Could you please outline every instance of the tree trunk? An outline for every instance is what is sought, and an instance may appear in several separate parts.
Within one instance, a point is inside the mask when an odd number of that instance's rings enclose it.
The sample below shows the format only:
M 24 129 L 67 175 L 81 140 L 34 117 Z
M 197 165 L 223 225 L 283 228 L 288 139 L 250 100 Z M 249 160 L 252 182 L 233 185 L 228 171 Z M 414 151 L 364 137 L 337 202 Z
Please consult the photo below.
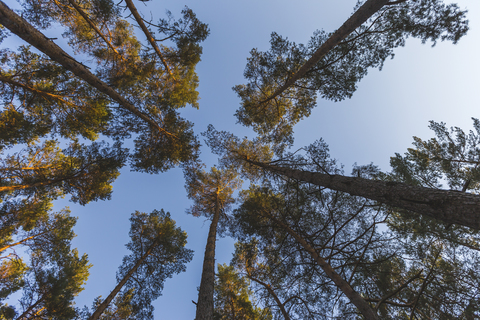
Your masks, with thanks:
M 271 165 L 250 160 L 244 160 L 270 171 L 290 178 L 320 186 L 373 200 L 395 207 L 407 210 L 434 218 L 452 224 L 457 224 L 478 230 L 480 229 L 480 196 L 472 194 L 456 191 L 433 189 L 424 187 L 414 186 L 399 182 L 372 180 L 356 177 L 349 177 L 338 175 L 332 175 L 316 172 L 312 172 Z
M 319 266 L 323 269 L 326 274 L 345 295 L 349 299 L 351 303 L 355 305 L 366 320 L 380 320 L 377 314 L 367 301 L 364 300 L 360 294 L 353 289 L 348 282 L 339 275 L 326 260 L 321 257 L 314 248 L 292 229 L 286 224 L 272 216 L 271 214 L 267 213 L 267 216 L 279 226 L 292 236 L 310 255 Z
M 269 284 L 263 282 L 251 276 L 247 269 L 247 278 L 255 282 L 256 282 L 266 288 L 269 293 L 274 299 L 282 314 L 284 318 L 284 320 L 291 320 L 290 316 L 286 310 L 284 305 L 280 300 L 274 291 Z
M 217 190 L 215 211 L 209 231 L 207 241 L 204 258 L 202 274 L 200 287 L 197 304 L 196 316 L 195 320 L 213 320 L 214 300 L 213 298 L 214 294 L 215 268 L 215 247 L 217 227 L 220 214 L 219 198 L 218 189 Z
M 88 320 L 97 320 L 122 288 L 128 280 L 151 253 L 151 252 L 156 246 L 157 239 L 155 239 L 151 246 L 147 250 L 143 255 L 132 268 L 128 272 L 123 278 L 116 286 L 107 297 L 99 306 Z
M 173 74 L 170 69 L 165 59 L 158 46 L 157 45 L 155 40 L 146 26 L 143 21 L 143 20 L 137 10 L 132 1 L 133 0 L 125 0 L 127 6 L 131 12 L 135 19 L 147 38 L 147 39 L 157 54 L 169 75 L 173 78 Z
M 23 239 L 15 243 L 10 244 L 1 248 L 0 247 L 0 252 L 2 252 L 10 248 L 23 243 L 34 238 L 42 235 L 45 234 L 51 230 L 47 230 L 47 231 L 37 234 L 34 235 Z
M 28 314 L 41 302 L 43 301 L 43 297 L 39 299 L 34 303 L 34 304 L 27 308 L 27 310 L 20 315 L 16 320 L 23 320 L 27 319 Z
M 322 44 L 304 65 L 286 81 L 284 85 L 279 88 L 270 96 L 260 103 L 264 103 L 269 101 L 281 94 L 288 88 L 293 85 L 296 81 L 302 77 L 331 50 L 336 46 L 357 28 L 361 26 L 365 22 L 374 14 L 390 1 L 388 0 L 367 0 L 349 19 L 344 22 L 342 26 L 333 33 L 326 42 Z
M 152 129 L 172 137 L 176 137 L 159 126 L 156 122 L 147 115 L 139 110 L 111 87 L 92 73 L 82 64 L 78 62 L 64 51 L 52 41 L 19 16 L 0 0 L 0 23 L 5 27 L 31 45 L 47 55 L 54 61 L 58 63 L 81 79 L 108 96 L 113 100 L 119 103 L 120 107 L 125 109 L 132 113 L 137 117 L 149 124 Z

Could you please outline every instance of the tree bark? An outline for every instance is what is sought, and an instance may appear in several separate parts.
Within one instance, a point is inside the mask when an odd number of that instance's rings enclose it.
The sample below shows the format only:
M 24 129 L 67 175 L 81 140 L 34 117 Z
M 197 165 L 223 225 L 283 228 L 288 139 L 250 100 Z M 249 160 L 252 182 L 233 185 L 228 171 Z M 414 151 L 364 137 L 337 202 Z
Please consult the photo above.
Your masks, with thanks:
M 143 255 L 116 286 L 107 297 L 99 306 L 88 320 L 98 320 L 101 315 L 128 280 L 151 253 L 151 251 L 155 248 L 158 237 L 157 237 L 152 244 Z
M 332 175 L 316 172 L 312 172 L 276 166 L 268 164 L 245 159 L 245 161 L 258 166 L 267 170 L 290 178 L 320 186 L 373 200 L 395 207 L 408 210 L 416 213 L 424 215 L 452 224 L 457 224 L 478 230 L 480 229 L 480 196 L 457 191 L 434 189 L 424 187 L 414 186 L 399 182 L 372 180 L 356 177 L 349 177 L 338 175 Z
M 260 103 L 265 103 L 273 99 L 284 92 L 288 88 L 294 84 L 297 80 L 301 78 L 317 63 L 329 52 L 357 28 L 361 26 L 365 22 L 375 13 L 390 1 L 388 0 L 367 0 L 349 19 L 345 21 L 343 25 L 332 34 L 326 42 L 322 44 L 304 65 L 286 81 L 284 85 L 279 88 L 270 96 Z
M 108 96 L 113 100 L 119 103 L 120 107 L 127 110 L 148 124 L 153 129 L 169 136 L 175 136 L 159 126 L 156 122 L 147 115 L 141 111 L 107 84 L 93 74 L 82 64 L 78 62 L 26 21 L 15 13 L 0 0 L 0 23 L 12 32 L 36 48 L 50 57 L 54 61 L 58 63 L 71 72 L 88 83 L 92 86 Z
M 164 57 L 156 43 L 155 40 L 146 26 L 143 21 L 143 20 L 137 10 L 132 1 L 133 0 L 125 0 L 127 6 L 131 12 L 135 19 L 147 38 L 147 39 L 157 54 L 169 75 L 173 78 L 173 74 L 170 69 Z
M 213 320 L 214 301 L 213 299 L 214 293 L 215 269 L 215 253 L 217 226 L 220 215 L 219 196 L 219 192 L 217 188 L 215 211 L 209 231 L 207 241 L 204 258 L 202 274 L 200 287 L 197 304 L 196 315 L 195 320 Z
M 267 213 L 267 216 L 279 226 L 292 236 L 310 255 L 319 266 L 323 269 L 326 274 L 345 295 L 358 309 L 360 313 L 364 316 L 366 320 L 380 320 L 377 314 L 367 301 L 357 292 L 351 287 L 349 283 L 338 274 L 325 259 L 323 259 L 313 247 L 304 239 L 286 224 L 272 216 L 271 214 Z

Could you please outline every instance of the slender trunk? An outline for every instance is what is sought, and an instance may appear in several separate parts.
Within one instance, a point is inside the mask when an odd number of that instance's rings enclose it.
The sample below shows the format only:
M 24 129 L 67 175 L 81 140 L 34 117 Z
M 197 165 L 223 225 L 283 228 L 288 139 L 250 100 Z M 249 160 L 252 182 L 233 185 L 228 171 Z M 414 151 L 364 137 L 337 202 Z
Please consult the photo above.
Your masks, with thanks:
M 74 104 L 64 99 L 62 96 L 43 91 L 26 85 L 22 83 L 16 81 L 10 78 L 5 76 L 0 73 L 0 81 L 5 82 L 3 83 L 8 83 L 14 86 L 19 87 L 32 92 L 38 94 L 44 98 L 48 101 L 49 98 L 60 101 L 61 102 L 73 107 L 77 107 Z
M 15 246 L 23 243 L 34 238 L 42 235 L 45 234 L 51 230 L 49 230 L 44 232 L 43 232 L 23 239 L 15 243 L 10 244 L 2 248 L 0 248 L 0 252 L 4 251 L 11 247 L 13 247 Z
M 87 13 L 84 11 L 82 9 L 74 0 L 69 0 L 69 2 L 75 9 L 84 19 L 95 31 L 104 41 L 110 48 L 121 60 L 126 61 L 126 60 L 116 49 L 112 44 L 98 28 L 93 21 L 89 18 Z
M 480 197 L 477 195 L 456 191 L 433 189 L 424 187 L 414 186 L 399 182 L 372 180 L 356 177 L 349 177 L 338 175 L 332 175 L 316 172 L 312 172 L 271 165 L 250 160 L 244 160 L 270 171 L 290 178 L 320 186 L 373 200 L 395 207 L 407 210 L 441 220 L 447 223 L 462 225 L 474 229 L 480 229 Z
M 24 312 L 15 320 L 20 320 L 27 319 L 27 315 L 41 302 L 43 301 L 43 297 L 39 299 Z
M 0 0 L 0 23 L 5 27 L 31 45 L 47 55 L 54 61 L 58 63 L 71 72 L 88 83 L 92 86 L 108 96 L 113 100 L 119 103 L 120 107 L 127 110 L 148 124 L 153 129 L 171 137 L 177 137 L 162 128 L 152 119 L 146 114 L 142 112 L 107 84 L 92 73 L 82 64 L 78 62 L 26 21 L 15 13 Z
M 353 289 L 348 282 L 341 277 L 331 266 L 327 261 L 320 256 L 314 248 L 292 229 L 286 224 L 272 216 L 271 214 L 267 213 L 268 217 L 293 237 L 311 256 L 319 266 L 323 269 L 326 274 L 345 295 L 358 309 L 360 313 L 364 316 L 366 320 L 380 320 L 377 314 L 367 301 L 364 300 L 360 294 Z
M 129 9 L 142 30 L 147 38 L 147 39 L 157 54 L 169 75 L 173 78 L 173 75 L 168 65 L 155 41 L 155 40 L 146 26 L 143 21 L 143 20 L 137 10 L 132 1 L 133 0 L 125 0 L 126 4 Z
M 220 216 L 219 195 L 217 190 L 216 202 L 215 207 L 215 211 L 209 231 L 205 251 L 202 274 L 200 287 L 197 304 L 196 316 L 195 320 L 209 320 L 213 319 L 213 315 L 214 303 L 213 298 L 214 292 L 215 270 L 215 246 L 218 221 Z
M 279 88 L 270 96 L 260 103 L 268 102 L 284 92 L 288 88 L 294 84 L 297 80 L 301 78 L 331 50 L 336 46 L 358 27 L 359 27 L 386 4 L 390 1 L 388 0 L 367 0 L 349 19 L 345 21 L 343 25 L 332 34 L 326 42 L 322 44 L 304 65 L 286 81 L 284 85 Z
M 122 288 L 128 280 L 151 253 L 151 252 L 156 246 L 157 239 L 155 239 L 151 246 L 147 250 L 143 255 L 116 286 L 102 303 L 98 307 L 96 310 L 88 320 L 94 320 L 98 319 L 114 298 Z
M 290 320 L 290 319 L 289 315 L 284 306 L 269 284 L 263 282 L 251 276 L 249 272 L 247 270 L 247 277 L 251 280 L 258 283 L 264 287 L 266 288 L 269 293 L 274 299 L 282 314 L 285 320 Z

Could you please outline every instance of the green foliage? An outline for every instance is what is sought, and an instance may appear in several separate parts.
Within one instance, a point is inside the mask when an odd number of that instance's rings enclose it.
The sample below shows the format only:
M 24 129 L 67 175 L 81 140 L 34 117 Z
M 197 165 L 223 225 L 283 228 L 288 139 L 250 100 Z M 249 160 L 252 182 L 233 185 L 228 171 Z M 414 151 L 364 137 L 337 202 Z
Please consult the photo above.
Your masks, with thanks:
M 225 215 L 235 201 L 232 196 L 234 191 L 241 187 L 242 181 L 237 178 L 237 172 L 232 168 L 220 168 L 212 167 L 209 173 L 202 169 L 188 167 L 185 171 L 186 185 L 188 197 L 195 202 L 191 207 L 188 212 L 195 216 L 203 216 L 210 217 L 215 213 L 217 208 Z
M 43 317 L 58 319 L 73 319 L 76 314 L 73 301 L 74 297 L 83 290 L 83 286 L 88 276 L 89 265 L 86 254 L 79 258 L 77 250 L 70 248 L 70 243 L 75 235 L 72 230 L 77 218 L 70 217 L 68 209 L 57 213 L 49 213 L 37 216 L 33 226 L 28 230 L 16 230 L 10 233 L 8 238 L 2 239 L 0 250 L 3 256 L 2 260 L 0 280 L 0 300 L 6 299 L 14 292 L 20 290 L 23 296 L 20 301 L 23 317 L 37 313 Z M 10 319 L 16 314 L 15 310 L 7 306 L 0 306 L 5 314 L 6 319 Z M 24 263 L 17 255 L 16 250 L 22 245 L 29 264 Z M 2 233 L 8 233 L 4 229 L 2 225 Z
M 249 281 L 238 273 L 233 266 L 230 266 L 218 264 L 218 271 L 216 276 L 215 289 L 215 302 L 214 319 L 223 320 L 262 320 L 271 319 L 271 315 L 268 310 L 262 309 L 253 305 L 251 299 L 252 293 L 249 289 Z
M 122 290 L 122 295 L 116 307 L 127 308 L 124 299 L 128 299 L 128 304 L 135 319 L 152 319 L 153 307 L 150 303 L 160 296 L 165 280 L 187 269 L 185 265 L 192 259 L 193 251 L 185 248 L 187 234 L 175 225 L 175 221 L 170 218 L 170 213 L 155 210 L 149 214 L 138 212 L 133 213 L 130 219 L 131 223 L 130 235 L 131 241 L 125 246 L 131 251 L 130 255 L 125 256 L 117 274 L 117 282 L 121 281 L 147 251 L 151 250 L 146 258 L 128 279 Z
M 12 155 L 8 155 L 3 159 L 0 169 L 1 180 L 0 193 L 6 197 L 19 197 L 44 196 L 52 200 L 67 194 L 71 194 L 71 200 L 82 204 L 101 199 L 109 199 L 111 192 L 111 184 L 119 174 L 119 170 L 123 165 L 126 159 L 126 153 L 117 142 L 112 149 L 104 143 L 94 143 L 89 146 L 82 145 L 77 142 L 72 143 L 68 148 L 62 151 L 58 146 L 58 142 L 50 140 L 40 144 L 32 143 L 26 149 Z
M 299 80 L 280 95 L 272 98 L 275 91 L 288 81 L 325 41 L 332 35 L 324 31 L 316 31 L 307 45 L 297 45 L 273 32 L 270 51 L 264 52 L 252 49 L 244 74 L 248 84 L 235 86 L 234 90 L 243 101 L 236 114 L 239 122 L 246 126 L 251 126 L 266 142 L 290 145 L 293 141 L 293 126 L 302 119 L 309 116 L 316 104 L 317 96 L 334 101 L 339 101 L 351 97 L 357 87 L 357 83 L 365 76 L 370 68 L 381 68 L 388 57 L 393 57 L 393 50 L 399 46 L 403 46 L 407 37 L 416 37 L 425 42 L 429 40 L 435 44 L 437 40 L 449 40 L 455 43 L 468 31 L 468 24 L 464 11 L 460 10 L 456 4 L 445 4 L 440 0 L 424 0 L 420 1 L 402 1 L 398 4 L 385 6 L 376 13 L 365 23 L 338 45 L 331 50 Z

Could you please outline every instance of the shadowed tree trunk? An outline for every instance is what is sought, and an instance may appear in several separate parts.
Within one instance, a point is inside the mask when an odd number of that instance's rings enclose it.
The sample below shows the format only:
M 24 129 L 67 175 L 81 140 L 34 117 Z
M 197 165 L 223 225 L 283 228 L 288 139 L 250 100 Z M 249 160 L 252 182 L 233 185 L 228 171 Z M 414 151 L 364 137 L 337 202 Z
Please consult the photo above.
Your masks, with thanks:
M 209 320 L 213 319 L 214 301 L 213 297 L 214 295 L 215 271 L 215 252 L 217 227 L 220 214 L 219 199 L 218 188 L 217 190 L 215 212 L 210 227 L 205 251 L 202 274 L 200 287 L 197 304 L 196 316 L 195 320 Z
M 344 294 L 350 301 L 353 304 L 357 307 L 360 313 L 364 316 L 366 320 L 380 320 L 377 314 L 367 301 L 364 300 L 360 294 L 353 289 L 348 282 L 339 275 L 326 260 L 321 257 L 315 249 L 304 239 L 286 224 L 276 218 L 267 212 L 266 216 L 293 237 L 310 255 L 317 264 L 323 269 L 325 273 Z
M 480 196 L 472 194 L 455 191 L 435 189 L 409 185 L 404 183 L 387 181 L 371 180 L 358 177 L 349 177 L 338 175 L 332 175 L 316 172 L 310 172 L 267 164 L 250 160 L 243 158 L 247 162 L 255 165 L 274 173 L 290 178 L 320 186 L 373 200 L 395 207 L 421 214 L 452 224 L 457 224 L 476 229 L 480 229 Z
M 385 5 L 389 3 L 389 0 L 367 0 L 349 19 L 345 21 L 343 25 L 332 34 L 326 42 L 322 44 L 304 65 L 287 80 L 285 84 L 280 87 L 270 96 L 260 103 L 264 103 L 269 101 L 281 94 L 303 76 L 328 53 L 351 33 L 360 26 Z M 399 3 L 404 1 L 398 1 Z
M 122 288 L 128 280 L 135 272 L 150 254 L 156 245 L 157 245 L 155 240 L 154 243 L 149 247 L 145 253 L 130 270 L 116 286 L 102 303 L 98 307 L 89 319 L 90 320 L 97 320 L 109 305 L 113 299 L 118 293 Z

